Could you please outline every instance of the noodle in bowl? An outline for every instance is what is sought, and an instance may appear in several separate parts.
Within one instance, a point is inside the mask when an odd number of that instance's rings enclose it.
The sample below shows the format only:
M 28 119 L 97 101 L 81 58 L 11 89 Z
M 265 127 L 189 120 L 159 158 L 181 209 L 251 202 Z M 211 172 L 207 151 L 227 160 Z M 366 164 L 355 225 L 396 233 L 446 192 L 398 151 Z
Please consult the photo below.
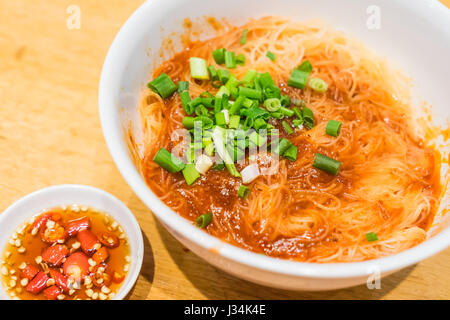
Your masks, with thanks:
M 364 283 L 368 274 L 375 271 L 385 275 L 422 259 L 447 247 L 449 243 L 448 219 L 445 213 L 448 208 L 448 165 L 440 159 L 448 159 L 448 143 L 437 136 L 431 126 L 417 125 L 415 107 L 411 108 L 410 81 L 345 33 L 335 31 L 334 26 L 316 22 L 304 22 L 309 16 L 292 17 L 288 9 L 304 7 L 318 17 L 319 8 L 312 4 L 286 2 L 283 18 L 273 17 L 257 18 L 281 12 L 268 10 L 251 17 L 240 17 L 240 23 L 229 24 L 219 19 L 207 19 L 209 28 L 203 27 L 207 41 L 189 42 L 187 50 L 165 39 L 164 35 L 154 36 L 159 21 L 171 31 L 182 25 L 187 4 L 183 1 L 169 1 L 158 6 L 159 14 L 151 11 L 153 4 L 145 3 L 130 19 L 118 35 L 106 59 L 100 86 L 100 109 L 104 134 L 113 157 L 128 183 L 175 237 L 200 256 L 222 269 L 251 281 L 282 288 L 316 290 L 339 288 Z M 165 71 L 174 81 L 189 80 L 189 57 L 200 57 L 213 64 L 211 51 L 221 47 L 246 55 L 245 65 L 229 71 L 241 79 L 250 68 L 270 73 L 277 84 L 293 99 L 303 100 L 314 113 L 316 124 L 311 130 L 300 130 L 288 138 L 299 148 L 299 156 L 294 163 L 281 158 L 275 174 L 262 176 L 249 184 L 252 191 L 247 199 L 222 200 L 213 196 L 228 186 L 228 192 L 236 187 L 234 180 L 220 173 L 210 171 L 191 187 L 186 186 L 182 175 L 169 174 L 151 160 L 159 148 L 172 146 L 171 133 L 182 127 L 183 109 L 177 96 L 164 100 L 150 89 L 143 89 L 148 81 Z M 326 94 L 318 94 L 309 89 L 299 90 L 290 88 L 286 84 L 290 71 L 307 58 L 313 66 L 312 76 L 321 78 L 331 86 Z M 343 164 L 339 175 L 332 177 L 312 167 L 314 155 L 318 151 L 332 155 L 336 153 Z M 216 207 L 213 221 L 205 233 L 192 224 L 201 212 L 199 208 L 207 208 Z M 226 17 L 229 22 L 235 17 L 211 3 L 194 16 Z M 341 120 L 343 124 L 341 134 L 335 139 L 324 134 L 327 119 Z M 440 103 L 440 96 L 436 94 L 431 101 L 448 132 L 448 111 Z M 207 90 L 216 93 L 205 81 L 190 81 L 189 93 L 194 97 Z M 197 34 L 196 24 L 184 19 L 184 26 L 189 31 L 177 37 L 187 44 L 187 35 Z M 148 60 L 148 47 L 168 50 L 168 55 Z M 157 20 L 166 10 L 177 13 L 171 21 Z M 368 232 L 375 232 L 380 239 L 373 243 L 364 241 Z M 151 15 L 157 19 L 152 23 L 146 21 L 147 30 L 139 30 L 138 25 Z M 248 29 L 248 39 L 245 45 L 238 44 L 243 29 Z M 361 10 L 365 4 L 345 4 L 346 10 Z M 322 12 L 326 22 L 333 21 L 333 12 L 328 9 Z M 265 56 L 268 50 L 276 54 L 277 60 L 273 63 Z M 412 16 L 427 13 L 404 9 Z M 110 80 L 113 71 L 119 74 L 119 80 Z M 428 9 L 434 12 L 444 10 L 438 6 Z M 379 6 L 390 6 L 387 2 L 379 1 Z M 132 33 L 132 41 L 125 38 Z M 133 49 L 123 49 L 124 44 Z

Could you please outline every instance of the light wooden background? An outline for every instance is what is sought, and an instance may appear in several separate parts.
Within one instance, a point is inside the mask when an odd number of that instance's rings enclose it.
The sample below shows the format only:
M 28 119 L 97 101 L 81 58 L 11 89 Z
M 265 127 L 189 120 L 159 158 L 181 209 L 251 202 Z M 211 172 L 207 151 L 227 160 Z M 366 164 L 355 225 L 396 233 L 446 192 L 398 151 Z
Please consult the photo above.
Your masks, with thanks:
M 209 265 L 184 248 L 168 233 L 130 189 L 115 167 L 104 142 L 99 122 L 97 102 L 97 92 L 102 63 L 113 38 L 127 18 L 143 1 L 134 0 L 0 0 L 0 212 L 24 195 L 43 187 L 66 183 L 76 183 L 90 185 L 104 189 L 121 199 L 136 215 L 145 235 L 145 257 L 141 275 L 131 295 L 131 299 L 364 299 L 450 299 L 450 248 L 433 257 L 382 280 L 382 290 L 369 290 L 364 286 L 323 293 L 303 292 L 299 293 L 273 289 L 255 285 L 233 277 Z M 66 7 L 76 3 L 81 9 L 81 30 L 68 30 L 66 26 Z M 450 0 L 444 0 L 449 6 Z

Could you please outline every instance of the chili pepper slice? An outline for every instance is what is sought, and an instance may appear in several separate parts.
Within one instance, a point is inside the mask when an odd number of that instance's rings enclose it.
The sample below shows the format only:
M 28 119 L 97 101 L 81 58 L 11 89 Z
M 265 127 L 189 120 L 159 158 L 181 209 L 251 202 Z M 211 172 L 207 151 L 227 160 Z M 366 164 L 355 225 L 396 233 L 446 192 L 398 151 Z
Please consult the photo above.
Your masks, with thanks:
M 33 232 L 33 230 L 39 231 L 41 228 L 41 227 L 45 225 L 47 221 L 51 218 L 52 214 L 51 212 L 45 212 L 37 217 L 33 223 L 30 229 L 30 232 Z
M 97 264 L 103 263 L 102 262 L 106 261 L 109 256 L 109 254 L 106 248 L 105 247 L 101 247 L 100 249 L 96 251 L 94 255 L 93 254 L 92 258 Z
M 50 270 L 50 275 L 55 281 L 56 285 L 60 287 L 64 292 L 68 292 L 69 291 L 68 282 L 68 277 L 67 277 L 61 273 L 55 270 Z
M 69 249 L 64 245 L 62 245 L 58 244 L 60 245 L 55 245 L 48 248 L 42 253 L 42 257 L 43 261 L 47 263 L 51 266 L 55 266 L 56 267 L 60 265 L 63 261 L 63 260 L 69 253 Z
M 47 243 L 64 243 L 67 237 L 67 234 L 65 228 L 58 223 L 54 223 L 56 224 L 51 228 L 46 227 L 43 229 L 41 229 L 41 240 Z
M 99 232 L 101 233 L 97 234 L 99 241 L 105 246 L 109 248 L 115 248 L 119 246 L 120 244 L 120 240 L 116 235 L 109 233 L 103 232 Z
M 47 274 L 41 271 L 40 271 L 28 285 L 27 284 L 26 290 L 31 293 L 36 294 L 40 293 L 47 285 L 47 281 L 50 279 L 47 275 Z
M 89 217 L 83 217 L 78 219 L 70 221 L 67 226 L 66 229 L 69 237 L 71 237 L 75 235 L 81 231 L 87 229 L 91 227 L 91 223 Z
M 25 278 L 29 280 L 30 281 L 39 273 L 39 269 L 30 264 L 27 264 L 25 268 L 22 270 L 21 274 L 21 278 Z
M 87 254 L 91 255 L 95 250 L 99 249 L 100 243 L 97 238 L 91 231 L 87 230 L 82 230 L 77 234 L 77 238 L 81 245 L 81 249 Z
M 53 285 L 47 288 L 43 291 L 44 295 L 46 296 L 48 300 L 56 300 L 58 296 L 62 293 L 61 289 L 55 285 Z
M 68 257 L 64 263 L 63 268 L 64 274 L 76 280 L 80 280 L 81 278 L 89 273 L 89 266 L 88 257 L 84 253 L 80 252 L 75 252 Z
M 95 266 L 93 271 L 91 275 L 92 280 L 93 278 L 93 283 L 95 286 L 100 288 L 104 286 L 110 286 L 110 285 L 112 281 L 112 275 L 111 271 L 107 266 L 106 264 L 101 264 L 103 265 L 99 265 Z M 101 268 L 105 269 L 104 270 L 103 272 L 99 272 L 100 267 Z

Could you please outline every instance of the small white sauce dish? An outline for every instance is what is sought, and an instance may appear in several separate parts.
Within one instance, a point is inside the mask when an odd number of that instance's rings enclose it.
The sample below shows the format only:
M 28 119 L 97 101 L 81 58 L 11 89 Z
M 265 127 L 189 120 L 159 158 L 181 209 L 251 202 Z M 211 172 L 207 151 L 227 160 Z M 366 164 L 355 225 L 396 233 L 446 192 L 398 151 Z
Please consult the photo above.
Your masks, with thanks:
M 66 206 L 74 204 L 85 205 L 91 207 L 108 214 L 122 226 L 129 241 L 131 262 L 129 271 L 122 285 L 113 300 L 120 300 L 125 298 L 134 285 L 139 275 L 143 260 L 144 246 L 142 234 L 138 223 L 131 211 L 119 200 L 110 194 L 102 190 L 93 187 L 81 185 L 59 185 L 42 189 L 29 194 L 17 201 L 5 210 L 0 216 L 0 249 L 2 253 L 9 239 L 16 229 L 30 218 L 35 215 L 47 209 L 60 206 Z M 3 286 L 0 284 L 0 299 L 5 300 L 10 299 Z

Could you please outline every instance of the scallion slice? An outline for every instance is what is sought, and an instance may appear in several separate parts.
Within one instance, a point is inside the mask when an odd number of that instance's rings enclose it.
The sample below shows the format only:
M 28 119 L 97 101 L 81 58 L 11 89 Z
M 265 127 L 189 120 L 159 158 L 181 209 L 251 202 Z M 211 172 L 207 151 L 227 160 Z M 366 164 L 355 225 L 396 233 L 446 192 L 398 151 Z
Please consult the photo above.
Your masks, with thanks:
M 190 65 L 191 77 L 195 79 L 204 80 L 205 80 L 209 79 L 209 75 L 206 62 L 204 59 L 195 57 L 191 57 L 189 61 L 190 61 Z
M 368 242 L 371 242 L 379 240 L 378 236 L 377 235 L 375 232 L 368 232 L 370 233 L 366 233 L 365 236 Z
M 280 155 L 283 155 L 285 151 L 289 149 L 292 145 L 292 144 L 288 139 L 284 138 L 279 141 L 279 142 L 275 147 L 273 151 L 274 152 Z
M 236 57 L 236 63 L 240 65 L 244 65 L 246 60 L 245 55 L 241 53 L 242 54 L 238 54 Z
M 182 173 L 186 181 L 187 185 L 190 185 L 194 183 L 200 176 L 199 172 L 196 170 L 195 166 L 196 165 L 192 163 L 188 163 L 182 171 Z
M 225 54 L 226 50 L 225 48 L 221 48 L 219 49 L 213 50 L 212 54 L 215 61 L 218 65 L 221 65 L 225 63 Z
M 336 137 L 339 136 L 342 124 L 341 122 L 334 120 L 329 120 L 326 127 L 326 134 Z
M 170 96 L 177 90 L 177 86 L 175 84 L 171 79 L 166 73 L 163 73 L 160 75 L 152 81 L 148 83 L 148 87 L 152 90 L 157 93 L 164 99 Z
M 252 99 L 262 100 L 262 94 L 260 90 L 253 89 L 241 86 L 239 88 L 239 95 L 242 96 Z
M 282 125 L 284 129 L 288 135 L 293 133 L 293 129 L 291 127 L 288 122 L 284 121 L 282 121 Z
M 288 81 L 288 85 L 296 88 L 303 89 L 304 89 L 305 86 L 307 82 L 307 80 L 309 73 L 307 72 L 301 71 L 297 69 L 293 69 L 291 73 L 290 77 Z
M 225 64 L 226 68 L 233 69 L 231 68 L 236 68 L 236 60 L 235 53 L 231 51 L 226 51 L 225 54 L 224 59 L 225 57 Z
M 310 109 L 306 107 L 303 107 L 302 114 L 305 126 L 309 129 L 313 128 L 315 124 L 313 111 Z
M 264 107 L 270 112 L 274 112 L 278 111 L 281 107 L 281 103 L 280 99 L 276 98 L 271 98 L 264 101 Z
M 172 173 L 177 172 L 184 169 L 185 165 L 182 161 L 182 160 L 177 157 L 173 155 L 167 150 L 165 148 L 161 148 L 155 155 L 153 159 L 153 161 L 163 168 Z
M 291 145 L 282 155 L 289 160 L 294 161 L 297 159 L 297 152 L 298 150 L 296 146 L 295 145 Z
M 238 115 L 233 115 L 230 117 L 229 124 L 229 128 L 234 129 L 238 129 L 240 121 L 240 116 Z
M 329 157 L 319 153 L 316 153 L 313 164 L 313 166 L 319 169 L 335 175 L 339 172 L 340 167 L 342 163 Z
M 230 74 L 228 70 L 224 69 L 218 69 L 217 72 L 220 82 L 222 82 L 224 84 L 229 80 L 230 76 Z
M 276 56 L 273 52 L 269 51 L 266 53 L 266 55 L 270 60 L 274 61 L 276 60 Z
M 251 69 L 247 71 L 247 72 L 241 80 L 241 82 L 247 86 L 251 86 L 253 83 L 257 75 L 257 71 L 252 69 Z
M 194 119 L 194 117 L 190 117 L 186 116 L 188 117 L 183 117 L 182 122 L 183 126 L 187 129 L 190 129 L 194 128 L 195 117 Z
M 249 187 L 242 185 L 241 185 L 238 190 L 238 196 L 244 199 L 245 198 L 249 195 L 250 189 Z
M 198 217 L 196 221 L 196 226 L 200 228 L 204 228 L 206 227 L 212 222 L 213 216 L 211 212 L 206 213 L 208 214 L 204 214 Z
M 327 90 L 328 86 L 324 80 L 317 78 L 313 78 L 309 80 L 308 85 L 311 88 L 315 91 L 319 93 L 323 93 Z
M 247 40 L 248 29 L 244 29 L 241 36 L 240 41 L 240 42 L 242 45 L 246 44 Z
M 219 112 L 215 114 L 215 120 L 217 125 L 220 126 L 225 126 L 226 124 L 225 114 L 223 112 Z
M 218 76 L 217 71 L 214 66 L 210 65 L 212 66 L 208 66 L 208 70 L 210 77 L 213 81 L 218 80 Z

